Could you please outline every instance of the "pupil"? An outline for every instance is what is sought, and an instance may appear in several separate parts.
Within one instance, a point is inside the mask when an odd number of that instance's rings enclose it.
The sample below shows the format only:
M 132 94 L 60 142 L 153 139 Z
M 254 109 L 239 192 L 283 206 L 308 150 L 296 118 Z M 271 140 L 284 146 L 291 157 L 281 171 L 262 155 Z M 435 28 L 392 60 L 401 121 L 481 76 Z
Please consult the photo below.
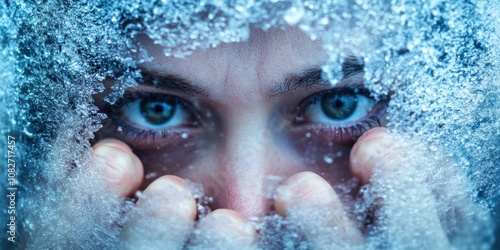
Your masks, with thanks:
M 165 123 L 169 121 L 173 117 L 175 110 L 176 105 L 175 100 L 158 101 L 156 100 L 148 101 L 150 100 L 142 100 L 140 104 L 140 108 L 142 116 L 151 124 L 160 125 Z
M 346 119 L 352 115 L 356 109 L 357 105 L 357 101 L 356 94 L 351 90 L 340 90 L 334 91 L 329 93 L 322 96 L 321 103 L 321 107 L 323 111 L 329 118 L 337 120 L 342 120 Z
M 155 112 L 160 113 L 164 110 L 163 109 L 161 105 L 156 105 L 155 108 Z
M 337 99 L 335 103 L 336 108 L 341 108 L 342 107 L 344 103 L 340 100 Z

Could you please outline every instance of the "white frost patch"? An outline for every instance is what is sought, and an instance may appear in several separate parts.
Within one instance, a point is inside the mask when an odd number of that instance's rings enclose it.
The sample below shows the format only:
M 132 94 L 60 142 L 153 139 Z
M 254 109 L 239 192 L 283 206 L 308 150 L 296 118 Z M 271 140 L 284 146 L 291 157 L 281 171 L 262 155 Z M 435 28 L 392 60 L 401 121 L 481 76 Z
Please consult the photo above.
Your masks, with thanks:
M 365 225 L 371 212 L 377 218 L 365 231 L 367 248 L 438 248 L 450 246 L 458 249 L 491 248 L 493 224 L 490 213 L 499 200 L 500 124 L 499 93 L 500 7 L 495 0 L 461 1 L 407 1 L 341 0 L 295 1 L 281 0 L 259 1 L 176 1 L 146 1 L 136 0 L 114 1 L 61 1 L 49 0 L 40 5 L 28 1 L 0 1 L 0 105 L 6 110 L 1 115 L 0 129 L 5 134 L 15 131 L 26 144 L 19 147 L 23 155 L 19 173 L 23 195 L 19 202 L 21 249 L 118 249 L 123 225 L 135 211 L 133 201 L 110 196 L 103 189 L 103 179 L 92 171 L 99 163 L 92 156 L 89 141 L 97 130 L 103 128 L 103 117 L 94 105 L 93 95 L 104 90 L 103 79 L 117 79 L 115 86 L 105 99 L 114 103 L 127 87 L 134 86 L 138 73 L 132 54 L 140 55 L 140 61 L 150 60 L 144 49 L 132 40 L 143 32 L 165 48 L 164 55 L 184 57 L 196 49 L 214 47 L 222 43 L 246 41 L 252 29 L 284 28 L 287 24 L 295 25 L 315 39 L 322 41 L 330 60 L 323 68 L 325 78 L 335 85 L 341 77 L 341 64 L 353 53 L 364 61 L 364 84 L 377 96 L 392 93 L 387 113 L 390 130 L 424 142 L 434 154 L 408 155 L 409 166 L 390 176 L 374 171 L 379 180 L 362 188 L 362 198 L 351 200 L 342 198 L 344 206 L 355 212 L 347 214 L 359 225 Z M 256 220 L 261 249 L 310 249 L 313 243 L 306 241 L 300 227 L 292 219 L 273 214 Z M 156 234 L 160 237 L 177 237 L 184 228 L 174 226 L 167 231 L 147 215 L 143 221 L 149 228 L 138 228 L 132 234 Z M 204 215 L 210 213 L 209 205 L 214 201 L 195 188 L 198 201 L 198 212 Z M 317 232 L 337 233 L 340 229 L 317 227 Z M 343 187 L 335 187 L 335 191 L 350 190 L 352 182 Z M 336 211 L 319 211 L 331 216 Z M 417 189 L 408 183 L 421 183 Z M 328 163 L 334 158 L 323 158 Z M 277 180 L 272 180 L 271 191 Z

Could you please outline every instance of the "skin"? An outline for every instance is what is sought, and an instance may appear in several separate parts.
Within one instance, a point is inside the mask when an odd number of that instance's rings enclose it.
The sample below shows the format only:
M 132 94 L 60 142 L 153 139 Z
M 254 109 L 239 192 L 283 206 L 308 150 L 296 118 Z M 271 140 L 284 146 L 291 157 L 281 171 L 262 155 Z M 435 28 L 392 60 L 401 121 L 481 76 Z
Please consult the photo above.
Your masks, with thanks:
M 262 216 L 274 211 L 284 217 L 291 218 L 299 225 L 308 240 L 316 243 L 316 249 L 347 248 L 363 248 L 365 237 L 354 221 L 350 219 L 339 196 L 332 186 L 354 177 L 358 178 L 361 184 L 371 184 L 375 167 L 383 174 L 393 172 L 395 164 L 404 166 L 404 159 L 398 159 L 406 149 L 397 145 L 403 145 L 403 140 L 395 137 L 382 128 L 374 128 L 367 131 L 356 141 L 337 145 L 327 149 L 342 155 L 334 159 L 333 165 L 302 155 L 304 141 L 297 140 L 305 135 L 288 129 L 284 133 L 273 131 L 269 128 L 269 115 L 283 103 L 295 104 L 313 93 L 333 87 L 328 85 L 298 90 L 271 98 L 269 94 L 276 84 L 291 74 L 302 74 L 306 69 L 318 67 L 327 59 L 319 41 L 312 41 L 297 29 L 290 28 L 286 30 L 254 31 L 248 41 L 239 43 L 223 44 L 215 48 L 197 51 L 183 59 L 162 56 L 161 46 L 155 45 L 145 36 L 139 40 L 154 57 L 154 61 L 142 64 L 141 68 L 160 74 L 175 74 L 200 87 L 206 94 L 202 97 L 195 97 L 209 104 L 217 113 L 219 120 L 213 131 L 222 132 L 223 136 L 200 135 L 203 139 L 190 152 L 178 151 L 180 155 L 196 152 L 184 158 L 191 159 L 178 166 L 160 160 L 162 155 L 169 152 L 169 145 L 161 145 L 158 150 L 145 149 L 140 146 L 127 144 L 124 138 L 101 140 L 93 146 L 95 154 L 106 162 L 103 173 L 107 178 L 109 192 L 122 197 L 132 196 L 139 188 L 143 191 L 121 235 L 125 246 L 133 250 L 142 246 L 181 248 L 187 240 L 192 246 L 210 244 L 215 248 L 236 249 L 257 249 L 258 233 L 247 218 L 254 216 Z M 214 202 L 210 205 L 213 211 L 193 227 L 197 212 L 196 203 L 185 179 L 203 185 L 206 194 L 214 198 Z M 272 199 L 263 196 L 268 175 L 282 177 L 281 181 Z M 436 225 L 436 238 L 446 246 L 447 239 L 436 215 L 432 222 Z M 155 178 L 145 178 L 146 173 L 161 173 Z M 148 235 L 136 233 L 139 228 L 150 230 Z M 195 100 L 190 95 L 180 95 L 187 100 Z M 173 94 L 165 90 L 149 90 L 167 94 Z M 318 228 L 324 229 L 323 233 L 312 233 Z M 327 213 L 317 212 L 318 208 L 323 211 L 335 211 Z

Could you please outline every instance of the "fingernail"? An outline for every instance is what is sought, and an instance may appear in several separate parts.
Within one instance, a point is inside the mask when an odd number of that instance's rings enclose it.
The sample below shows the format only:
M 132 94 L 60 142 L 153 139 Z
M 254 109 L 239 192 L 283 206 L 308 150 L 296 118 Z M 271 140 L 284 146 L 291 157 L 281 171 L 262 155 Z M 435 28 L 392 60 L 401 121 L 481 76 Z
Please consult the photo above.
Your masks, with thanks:
M 251 222 L 245 221 L 243 225 L 244 226 L 240 226 L 239 229 L 242 233 L 247 235 L 252 236 L 256 235 L 256 230 L 252 224 Z
M 311 174 L 307 173 L 303 173 L 303 174 L 292 177 L 286 181 L 286 183 L 281 184 L 276 190 L 276 192 L 275 199 L 287 202 L 293 199 L 295 199 L 300 198 L 296 196 L 300 193 L 301 186 L 302 187 L 307 182 L 314 178 L 315 177 Z
M 247 218 L 238 213 L 231 210 L 222 209 L 227 211 L 223 211 L 225 212 L 214 211 L 212 215 L 213 219 L 214 219 L 220 223 L 224 223 L 225 225 L 235 229 L 236 230 L 240 231 L 242 233 L 249 235 L 254 235 L 256 231 L 252 224 L 247 220 Z
M 104 168 L 105 173 L 108 178 L 117 179 L 121 178 L 123 174 L 125 174 L 127 167 L 131 167 L 131 164 L 133 164 L 133 161 L 129 154 L 117 148 L 105 145 L 101 145 L 94 149 L 94 154 L 104 160 L 106 164 L 104 166 L 100 166 Z M 118 171 L 123 169 L 123 172 Z
M 139 182 L 134 177 L 134 160 L 129 154 L 117 148 L 105 145 L 100 145 L 94 149 L 94 154 L 98 157 L 104 160 L 104 164 L 98 164 L 99 171 L 106 178 L 108 190 L 120 196 L 125 196 L 130 194 L 136 186 L 134 183 Z
M 350 166 L 352 174 L 356 177 L 364 184 L 368 183 L 371 177 L 373 171 L 373 167 L 380 164 L 383 164 L 382 159 L 396 147 L 397 147 L 397 142 L 392 135 L 388 133 L 385 129 L 377 128 L 369 131 L 357 141 L 352 150 L 350 156 Z
M 189 187 L 187 186 L 182 178 L 175 176 L 163 176 L 155 181 L 154 184 L 156 185 L 151 185 L 151 191 L 163 191 L 166 189 L 174 189 L 179 192 L 189 194 L 191 194 Z
M 283 185 L 281 185 L 278 189 L 277 195 L 278 199 L 288 202 L 293 202 L 295 201 L 300 202 L 306 199 L 313 199 L 317 196 L 321 196 L 325 194 L 325 190 L 329 190 L 331 187 L 327 182 L 317 175 L 311 172 L 305 172 L 298 174 Z
M 156 217 L 166 218 L 169 216 L 176 216 L 184 220 L 189 221 L 194 220 L 197 212 L 195 199 L 193 197 L 188 186 L 185 184 L 183 179 L 173 176 L 162 176 L 154 181 L 154 182 L 147 187 L 143 193 L 144 197 L 138 200 L 137 206 L 152 208 L 157 208 L 152 212 Z
M 323 207 L 327 204 L 335 204 L 339 203 L 336 193 L 328 182 L 316 174 L 309 172 L 302 172 L 288 178 L 280 187 L 279 186 L 274 205 L 277 212 L 284 216 L 288 216 L 290 212 L 297 211 L 301 211 L 304 209 Z
M 93 146 L 95 149 L 99 147 L 104 146 L 115 148 L 124 152 L 131 153 L 132 151 L 128 145 L 123 142 L 116 139 L 111 138 L 107 138 L 101 140 Z

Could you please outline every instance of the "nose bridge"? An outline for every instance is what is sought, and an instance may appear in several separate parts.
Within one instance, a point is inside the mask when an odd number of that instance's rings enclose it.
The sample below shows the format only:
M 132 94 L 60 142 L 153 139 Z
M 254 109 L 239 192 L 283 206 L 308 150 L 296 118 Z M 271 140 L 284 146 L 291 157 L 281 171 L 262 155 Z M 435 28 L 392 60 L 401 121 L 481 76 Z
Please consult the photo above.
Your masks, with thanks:
M 239 117 L 230 120 L 227 129 L 225 137 L 223 141 L 222 149 L 229 158 L 226 160 L 233 162 L 235 172 L 241 169 L 237 166 L 243 166 L 256 165 L 260 161 L 261 163 L 265 162 L 264 158 L 268 156 L 266 153 L 266 148 L 268 151 L 272 144 L 268 129 L 268 122 L 265 116 L 261 112 L 249 111 L 248 109 L 243 112 L 233 115 Z M 250 171 L 255 172 L 261 170 L 263 170 L 258 168 L 247 169 L 244 171 Z
M 220 195 L 217 206 L 235 210 L 247 216 L 258 215 L 265 213 L 268 209 L 269 204 L 265 196 L 265 180 L 267 175 L 274 174 L 275 167 L 273 164 L 277 155 L 272 140 L 268 127 L 268 120 L 261 110 L 257 109 L 245 109 L 245 112 L 238 112 L 235 114 L 230 114 L 231 118 L 226 125 L 226 129 L 218 154 L 219 180 L 222 185 Z

